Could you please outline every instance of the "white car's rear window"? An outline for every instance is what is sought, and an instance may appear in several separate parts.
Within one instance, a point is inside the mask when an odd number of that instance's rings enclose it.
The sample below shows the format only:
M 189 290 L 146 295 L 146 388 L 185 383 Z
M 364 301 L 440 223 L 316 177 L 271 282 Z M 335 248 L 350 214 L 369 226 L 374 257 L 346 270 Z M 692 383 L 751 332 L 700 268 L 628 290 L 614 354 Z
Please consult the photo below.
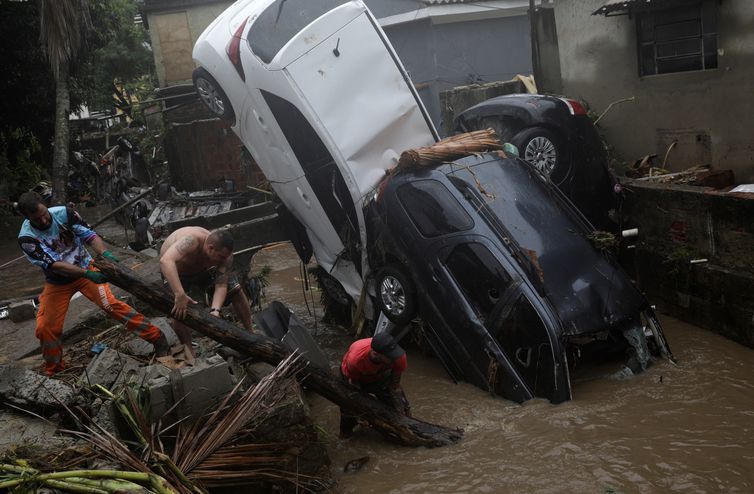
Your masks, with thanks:
M 275 56 L 284 45 L 306 26 L 327 12 L 338 6 L 348 2 L 350 0 L 277 0 L 268 7 L 254 22 L 247 36 L 247 40 L 252 51 L 265 63 L 270 63 Z

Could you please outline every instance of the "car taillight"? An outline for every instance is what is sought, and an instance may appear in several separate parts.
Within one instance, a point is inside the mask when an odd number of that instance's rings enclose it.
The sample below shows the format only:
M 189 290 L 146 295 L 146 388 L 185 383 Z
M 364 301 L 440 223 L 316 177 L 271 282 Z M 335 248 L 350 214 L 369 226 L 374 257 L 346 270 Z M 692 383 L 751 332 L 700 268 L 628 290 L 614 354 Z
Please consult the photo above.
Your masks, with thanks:
M 241 36 L 245 28 L 248 18 L 247 16 L 240 24 L 233 36 L 226 50 L 228 56 L 232 64 L 243 81 L 245 81 L 245 75 L 241 60 L 240 52 Z
M 568 107 L 571 115 L 585 115 L 588 113 L 584 107 L 580 102 L 576 100 L 563 98 L 562 101 L 564 101 Z

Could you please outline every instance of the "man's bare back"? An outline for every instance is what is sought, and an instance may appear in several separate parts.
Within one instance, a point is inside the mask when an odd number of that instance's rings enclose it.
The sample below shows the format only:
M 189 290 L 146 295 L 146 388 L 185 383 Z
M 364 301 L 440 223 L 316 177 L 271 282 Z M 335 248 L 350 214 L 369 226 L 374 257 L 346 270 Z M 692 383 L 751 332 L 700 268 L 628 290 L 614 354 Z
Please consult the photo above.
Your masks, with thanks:
M 161 247 L 160 252 L 161 259 L 174 243 L 181 255 L 174 260 L 179 274 L 184 275 L 190 275 L 199 273 L 205 271 L 214 265 L 210 259 L 203 252 L 202 246 L 211 232 L 203 228 L 190 226 L 181 228 L 175 231 L 168 236 Z
M 186 317 L 188 306 L 198 303 L 187 294 L 181 277 L 188 277 L 205 272 L 212 268 L 216 268 L 213 275 L 214 287 L 210 309 L 210 314 L 220 317 L 220 309 L 223 305 L 228 294 L 229 275 L 233 261 L 233 242 L 229 232 L 218 230 L 212 232 L 200 227 L 184 227 L 177 230 L 167 237 L 160 249 L 160 271 L 174 294 L 174 305 L 170 312 L 173 317 L 173 326 L 180 341 L 186 345 L 187 355 L 193 357 L 191 346 L 191 329 L 179 322 Z M 233 294 L 232 303 L 247 330 L 251 331 L 253 326 L 248 301 L 233 277 L 237 291 Z

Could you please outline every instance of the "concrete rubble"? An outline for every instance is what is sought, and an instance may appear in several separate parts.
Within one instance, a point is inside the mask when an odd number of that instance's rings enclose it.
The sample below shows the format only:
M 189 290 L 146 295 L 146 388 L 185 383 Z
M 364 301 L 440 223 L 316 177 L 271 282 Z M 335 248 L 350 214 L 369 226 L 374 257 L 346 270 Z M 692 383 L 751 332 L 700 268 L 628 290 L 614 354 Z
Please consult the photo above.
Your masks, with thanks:
M 74 387 L 60 380 L 48 378 L 37 373 L 16 365 L 0 365 L 0 402 L 12 405 L 19 408 L 47 415 L 60 411 L 65 407 L 72 407 L 77 403 L 79 395 Z

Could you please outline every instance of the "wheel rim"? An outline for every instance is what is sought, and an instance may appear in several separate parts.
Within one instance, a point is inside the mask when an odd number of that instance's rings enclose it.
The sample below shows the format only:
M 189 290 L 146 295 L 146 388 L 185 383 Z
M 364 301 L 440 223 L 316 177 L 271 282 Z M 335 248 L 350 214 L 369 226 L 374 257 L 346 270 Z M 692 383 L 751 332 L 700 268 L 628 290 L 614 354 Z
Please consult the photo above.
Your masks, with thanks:
M 225 106 L 221 95 L 213 83 L 203 78 L 197 78 L 196 83 L 197 91 L 201 99 L 211 111 L 217 115 L 222 116 L 225 112 Z
M 399 280 L 392 276 L 386 276 L 383 280 L 380 286 L 380 296 L 384 306 L 388 313 L 394 316 L 399 316 L 404 312 L 406 305 L 406 299 L 404 287 L 402 285 Z
M 557 151 L 553 142 L 543 136 L 538 136 L 530 140 L 526 147 L 524 155 L 524 159 L 533 165 L 542 172 L 548 175 L 551 173 L 557 162 Z

